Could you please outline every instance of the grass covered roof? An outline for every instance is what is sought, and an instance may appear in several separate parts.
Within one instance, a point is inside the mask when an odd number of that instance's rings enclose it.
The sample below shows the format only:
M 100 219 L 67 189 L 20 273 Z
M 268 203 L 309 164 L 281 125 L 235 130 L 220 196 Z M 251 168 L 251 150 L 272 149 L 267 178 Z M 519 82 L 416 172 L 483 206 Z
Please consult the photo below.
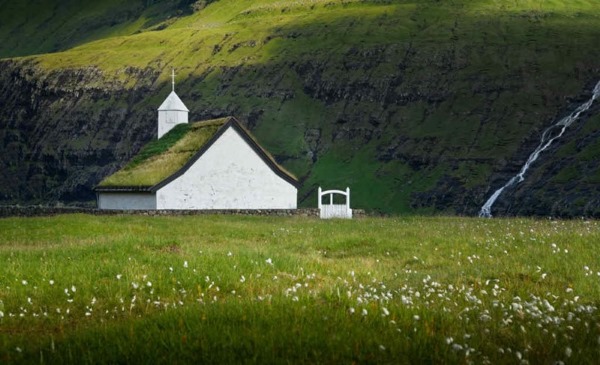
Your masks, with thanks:
M 297 178 L 278 164 L 270 153 L 263 148 L 247 130 L 232 117 L 227 117 L 205 121 L 177 125 L 160 139 L 152 141 L 142 148 L 138 154 L 122 169 L 104 179 L 94 190 L 99 191 L 155 191 L 186 171 L 223 132 L 229 125 L 237 130 L 240 135 L 273 171 L 283 179 L 296 186 L 298 182 Z
M 161 138 L 153 141 L 144 146 L 136 156 L 123 168 L 100 182 L 97 188 L 134 187 L 152 187 L 177 172 L 204 146 L 230 118 L 221 118 L 207 121 L 185 124 L 180 124 L 176 126 Z

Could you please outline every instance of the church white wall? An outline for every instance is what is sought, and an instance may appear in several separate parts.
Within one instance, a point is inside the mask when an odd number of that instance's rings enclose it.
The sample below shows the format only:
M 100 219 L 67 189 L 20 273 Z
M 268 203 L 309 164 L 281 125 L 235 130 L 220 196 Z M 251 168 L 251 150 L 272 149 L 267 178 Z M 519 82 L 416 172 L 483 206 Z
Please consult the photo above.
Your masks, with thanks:
M 184 174 L 164 187 L 157 191 L 157 209 L 295 209 L 297 205 L 297 190 L 294 186 L 275 174 L 233 128 L 229 128 Z
M 144 194 L 140 193 L 108 193 L 102 192 L 98 194 L 98 209 L 125 210 L 152 210 L 156 209 L 156 198 L 155 194 L 148 193 Z
M 188 111 L 173 111 L 169 110 L 167 111 L 158 111 L 158 138 L 160 138 L 178 124 L 184 123 L 188 123 Z

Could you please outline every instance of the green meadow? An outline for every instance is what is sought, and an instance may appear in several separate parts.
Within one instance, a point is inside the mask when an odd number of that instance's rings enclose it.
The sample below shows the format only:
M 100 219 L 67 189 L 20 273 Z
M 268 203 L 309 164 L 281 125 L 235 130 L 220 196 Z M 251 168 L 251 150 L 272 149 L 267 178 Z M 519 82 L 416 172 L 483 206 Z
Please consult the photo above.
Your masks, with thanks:
M 315 201 L 318 186 L 350 186 L 361 193 L 354 200 L 358 206 L 388 214 L 476 214 L 485 201 L 534 149 L 542 130 L 588 97 L 599 76 L 600 2 L 596 0 L 458 0 L 448 1 L 426 0 L 226 0 L 210 1 L 168 0 L 83 2 L 72 0 L 0 0 L 0 49 L 6 86 L 23 78 L 23 84 L 5 88 L 5 140 L 8 147 L 0 155 L 13 173 L 1 179 L 0 197 L 8 204 L 69 202 L 94 199 L 88 189 L 125 164 L 153 136 L 155 110 L 170 92 L 172 67 L 176 69 L 177 92 L 190 110 L 190 121 L 234 115 L 280 163 L 302 181 L 298 202 L 306 208 Z M 600 168 L 593 158 L 599 149 L 593 138 L 600 130 L 593 114 L 576 125 L 540 159 L 512 200 L 499 205 L 511 205 L 511 215 L 551 214 L 571 217 L 597 213 L 586 208 L 600 179 Z M 536 204 L 528 204 L 522 196 L 536 195 Z M 63 138 L 77 130 L 77 138 Z M 89 161 L 80 164 L 81 156 L 89 156 Z M 31 114 L 22 111 L 31 102 Z
M 261 363 L 371 363 L 580 364 L 597 362 L 600 355 L 600 259 L 596 251 L 600 240 L 600 223 L 594 220 L 490 219 L 442 217 L 367 218 L 347 221 L 294 217 L 198 216 L 163 217 L 64 215 L 49 218 L 0 218 L 0 363 Z

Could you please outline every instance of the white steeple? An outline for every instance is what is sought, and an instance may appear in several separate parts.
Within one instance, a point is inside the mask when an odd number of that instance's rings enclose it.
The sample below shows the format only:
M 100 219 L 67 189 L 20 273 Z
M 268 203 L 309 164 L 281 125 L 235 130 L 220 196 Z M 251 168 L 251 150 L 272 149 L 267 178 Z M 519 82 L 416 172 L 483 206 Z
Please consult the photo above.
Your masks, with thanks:
M 175 72 L 173 67 L 172 69 L 172 90 L 174 93 L 175 89 Z
M 160 138 L 175 126 L 175 125 L 183 123 L 188 123 L 188 113 L 190 112 L 175 92 L 175 72 L 173 68 L 172 73 L 172 91 L 158 109 L 158 138 Z

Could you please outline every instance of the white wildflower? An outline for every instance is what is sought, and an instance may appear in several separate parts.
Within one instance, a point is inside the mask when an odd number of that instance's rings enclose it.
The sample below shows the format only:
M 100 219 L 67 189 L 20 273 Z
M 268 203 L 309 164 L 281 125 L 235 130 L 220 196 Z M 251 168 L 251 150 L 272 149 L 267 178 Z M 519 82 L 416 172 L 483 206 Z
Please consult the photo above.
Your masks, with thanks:
M 21 281 L 22 285 L 28 285 L 28 284 L 27 280 L 23 280 Z
M 452 343 L 452 349 L 455 351 L 461 351 L 463 348 L 464 347 L 459 344 L 454 343 L 453 345 Z
M 418 315 L 414 315 L 413 318 L 415 321 L 419 321 L 420 320 L 420 316 Z
M 184 261 L 183 267 L 186 268 L 188 268 L 188 261 Z
M 146 284 L 147 287 L 152 287 L 152 284 L 149 280 Z
M 454 341 L 453 337 L 448 337 L 445 339 L 447 344 L 449 345 L 453 343 Z
M 379 349 L 382 351 L 385 351 L 386 350 L 385 346 L 381 345 L 379 345 Z
M 227 255 L 229 257 L 233 256 L 232 252 L 230 250 Z
M 73 285 L 71 288 L 71 290 L 73 293 L 77 291 L 75 290 L 77 290 L 75 286 Z
M 49 283 L 51 286 L 54 285 L 55 281 L 54 283 L 54 280 L 49 280 Z
M 382 308 L 383 316 L 388 316 L 390 313 L 388 309 L 384 307 Z
M 133 282 L 131 283 L 133 288 L 136 289 L 140 288 L 139 287 L 139 284 L 135 282 Z
M 264 261 L 269 265 L 273 265 L 272 260 L 273 259 L 269 258 Z
M 20 353 L 22 352 L 22 349 L 20 347 L 16 347 L 15 350 Z
M 362 314 L 363 316 L 367 316 L 368 313 L 366 309 L 362 309 Z
M 570 347 L 566 347 L 565 351 L 565 355 L 566 357 L 570 357 L 572 354 L 572 349 Z
M 352 307 L 349 308 L 349 313 L 352 314 L 356 313 L 355 312 L 355 309 Z
M 120 280 L 122 278 L 122 274 L 117 274 L 116 277 L 117 280 Z

